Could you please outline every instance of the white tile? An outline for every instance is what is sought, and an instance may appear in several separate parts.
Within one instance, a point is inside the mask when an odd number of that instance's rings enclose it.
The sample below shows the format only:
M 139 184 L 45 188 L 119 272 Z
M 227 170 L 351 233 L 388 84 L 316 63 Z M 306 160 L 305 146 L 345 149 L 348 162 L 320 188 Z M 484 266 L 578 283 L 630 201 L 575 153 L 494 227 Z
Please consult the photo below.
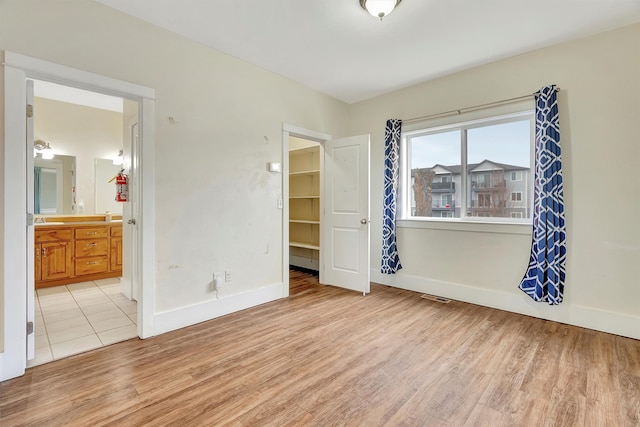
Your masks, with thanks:
M 55 322 L 47 322 L 46 327 L 48 334 L 55 334 L 69 329 L 76 328 L 82 326 L 89 325 L 89 322 L 86 317 L 82 316 L 80 317 L 75 317 L 67 319 L 60 320 Z
M 133 314 L 137 313 L 137 303 L 135 302 L 128 302 L 130 303 L 118 305 L 120 306 L 118 307 L 125 313 L 129 315 L 129 314 Z
M 91 322 L 91 325 L 96 332 L 103 332 L 109 330 L 115 329 L 126 326 L 132 326 L 133 324 L 129 318 L 126 315 L 122 314 L 120 315 L 122 316 Z
M 51 322 L 55 322 L 72 318 L 81 317 L 85 317 L 83 312 L 77 305 L 75 307 L 69 310 L 56 312 L 56 311 L 44 313 L 43 318 L 45 325 Z
M 83 325 L 65 329 L 55 332 L 48 332 L 49 342 L 53 345 L 78 338 L 87 336 L 95 333 L 95 332 L 89 323 Z
M 128 315 L 128 316 L 131 320 L 133 323 L 137 325 L 137 314 L 130 314 L 132 315 Z
M 119 309 L 114 305 L 107 310 L 103 310 L 96 312 L 90 310 L 86 310 L 85 313 L 86 318 L 91 322 L 115 318 L 123 316 L 125 314 Z
M 51 296 L 63 294 L 67 294 L 68 293 L 68 289 L 64 286 L 52 286 L 54 287 L 49 287 L 38 289 L 37 288 L 36 292 L 39 297 L 46 296 Z
M 40 349 L 36 348 L 35 355 L 34 359 L 27 361 L 27 367 L 31 367 L 43 364 L 52 361 L 53 359 L 52 351 L 50 346 L 47 346 Z
M 46 335 L 46 329 L 45 324 L 43 321 L 41 322 L 36 321 L 35 323 L 34 330 L 35 337 L 37 337 L 41 335 Z
M 90 335 L 51 345 L 51 347 L 54 358 L 58 359 L 76 354 L 93 349 L 101 347 L 102 343 L 96 334 Z
M 117 277 L 115 278 L 111 278 L 95 280 L 96 285 L 100 286 L 100 287 L 112 285 L 120 285 L 120 279 L 121 278 Z
M 69 302 L 64 302 L 48 305 L 42 305 L 42 312 L 46 321 L 46 317 L 48 314 L 71 310 L 78 308 L 78 304 L 73 300 Z
M 35 338 L 35 350 L 37 351 L 40 349 L 51 346 L 50 345 L 47 335 L 43 335 L 36 335 Z
M 137 337 L 137 329 L 135 325 L 126 326 L 102 332 L 98 332 L 98 336 L 103 344 L 107 345 Z
M 91 281 L 87 281 L 89 282 L 83 282 L 66 285 L 69 291 L 73 292 L 76 291 L 84 290 L 89 289 L 97 289 L 97 286 Z
M 90 313 L 99 313 L 104 311 L 121 310 L 111 301 L 106 302 L 98 304 L 86 305 L 80 307 L 85 314 Z
M 111 301 L 107 296 L 102 293 L 100 295 L 96 295 L 89 297 L 83 298 L 79 298 L 78 297 L 77 302 L 80 307 L 84 307 L 88 306 L 95 305 L 110 303 Z

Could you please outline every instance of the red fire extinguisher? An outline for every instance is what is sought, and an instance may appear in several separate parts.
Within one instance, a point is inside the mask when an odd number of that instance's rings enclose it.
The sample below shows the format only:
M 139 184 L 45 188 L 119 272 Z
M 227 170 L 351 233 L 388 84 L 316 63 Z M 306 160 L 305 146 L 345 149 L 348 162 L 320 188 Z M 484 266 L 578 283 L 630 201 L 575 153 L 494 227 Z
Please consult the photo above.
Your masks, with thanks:
M 128 176 L 121 172 L 116 175 L 116 194 L 115 201 L 120 202 L 128 202 Z

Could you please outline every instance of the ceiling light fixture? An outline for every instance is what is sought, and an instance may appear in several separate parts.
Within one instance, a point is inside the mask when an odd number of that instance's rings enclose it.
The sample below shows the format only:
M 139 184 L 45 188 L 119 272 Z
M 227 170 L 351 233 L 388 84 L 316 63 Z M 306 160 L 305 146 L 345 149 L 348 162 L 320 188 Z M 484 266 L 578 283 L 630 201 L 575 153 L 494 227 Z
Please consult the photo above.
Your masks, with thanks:
M 360 6 L 373 16 L 377 17 L 381 20 L 386 16 L 392 12 L 395 8 L 402 0 L 360 0 Z

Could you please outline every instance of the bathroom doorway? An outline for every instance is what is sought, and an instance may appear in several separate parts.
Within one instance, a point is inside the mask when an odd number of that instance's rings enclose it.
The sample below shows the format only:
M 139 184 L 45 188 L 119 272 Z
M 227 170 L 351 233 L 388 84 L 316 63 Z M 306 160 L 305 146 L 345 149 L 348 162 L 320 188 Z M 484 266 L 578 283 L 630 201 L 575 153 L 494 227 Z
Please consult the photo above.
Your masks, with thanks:
M 137 337 L 137 305 L 132 286 L 131 274 L 133 258 L 130 244 L 132 232 L 122 222 L 124 210 L 131 210 L 130 204 L 116 201 L 116 177 L 120 174 L 133 178 L 131 164 L 133 147 L 137 139 L 139 102 L 40 80 L 27 81 L 28 88 L 33 84 L 32 114 L 34 147 L 32 164 L 27 162 L 27 182 L 33 176 L 33 184 L 28 184 L 28 205 L 32 203 L 35 217 L 33 233 L 28 234 L 28 253 L 34 253 L 34 280 L 28 280 L 29 295 L 33 294 L 34 325 L 33 352 L 29 351 L 27 367 L 34 366 L 125 340 Z
M 153 89 L 11 52 L 4 51 L 4 97 L 5 101 L 4 118 L 5 128 L 4 163 L 5 177 L 13 177 L 4 181 L 4 206 L 5 242 L 12 242 L 12 251 L 3 251 L 3 284 L 1 288 L 5 321 L 2 327 L 2 342 L 4 350 L 0 355 L 0 381 L 23 375 L 29 359 L 33 358 L 34 352 L 33 323 L 35 319 L 34 306 L 34 292 L 29 295 L 24 291 L 31 279 L 26 276 L 34 274 L 33 251 L 28 250 L 28 239 L 24 230 L 33 230 L 33 211 L 24 212 L 27 205 L 28 174 L 25 160 L 33 148 L 33 137 L 27 145 L 27 79 L 39 79 L 137 101 L 139 106 L 139 136 L 138 161 L 133 163 L 140 172 L 136 174 L 138 190 L 136 198 L 131 199 L 132 204 L 138 203 L 138 218 L 127 218 L 123 213 L 123 221 L 137 238 L 131 255 L 136 258 L 132 279 L 146 286 L 141 286 L 137 309 L 137 335 L 142 338 L 153 336 L 153 279 L 155 228 L 154 195 L 153 186 L 155 174 L 152 161 L 145 165 L 145 158 L 154 159 L 154 103 L 155 93 Z

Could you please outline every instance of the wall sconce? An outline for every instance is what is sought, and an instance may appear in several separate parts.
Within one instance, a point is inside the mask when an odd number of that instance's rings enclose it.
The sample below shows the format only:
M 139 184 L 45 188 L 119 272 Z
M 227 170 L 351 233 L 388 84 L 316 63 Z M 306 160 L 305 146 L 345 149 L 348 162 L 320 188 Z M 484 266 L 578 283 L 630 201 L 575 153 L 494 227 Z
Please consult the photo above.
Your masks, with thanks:
M 113 165 L 122 165 L 123 163 L 123 150 L 121 149 L 117 155 L 113 158 Z
M 395 8 L 402 0 L 360 0 L 360 6 L 373 16 L 377 17 L 381 20 L 387 15 L 392 12 Z
M 39 152 L 43 159 L 54 159 L 54 153 L 49 143 L 47 143 L 41 140 L 36 140 L 34 143 L 34 156 L 35 158 Z

